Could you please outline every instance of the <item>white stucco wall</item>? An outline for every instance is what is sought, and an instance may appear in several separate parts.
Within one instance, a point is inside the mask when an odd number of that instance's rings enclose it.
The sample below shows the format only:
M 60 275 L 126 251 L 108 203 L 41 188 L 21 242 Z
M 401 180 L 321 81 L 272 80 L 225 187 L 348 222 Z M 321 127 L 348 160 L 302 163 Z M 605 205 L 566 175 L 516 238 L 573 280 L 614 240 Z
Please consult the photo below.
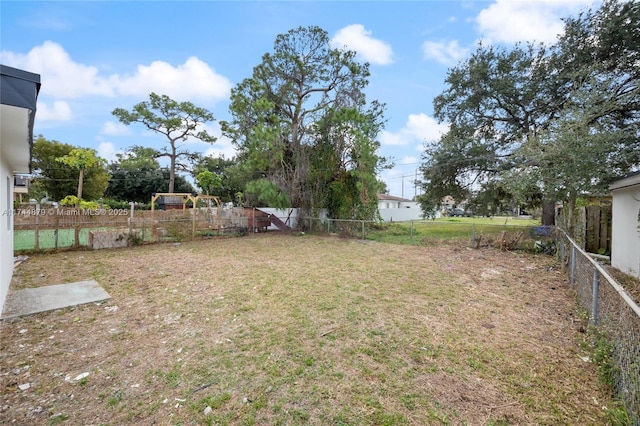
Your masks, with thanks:
M 422 220 L 422 211 L 418 202 L 406 202 L 402 205 L 410 207 L 392 208 L 379 208 L 380 215 L 385 222 L 398 222 L 416 220 Z M 267 213 L 274 215 L 284 221 L 285 221 L 289 218 L 288 224 L 293 228 L 297 226 L 298 210 L 296 209 L 279 209 L 262 207 L 260 210 Z M 274 225 L 272 225 L 267 229 L 271 230 L 275 230 L 279 229 Z M 326 213 L 323 211 L 319 213 L 321 218 L 326 217 Z
M 1 314 L 8 291 L 13 271 L 13 262 L 14 258 L 13 249 L 14 245 L 13 238 L 13 218 L 11 213 L 13 207 L 12 203 L 13 191 L 13 175 L 10 171 L 9 166 L 5 160 L 5 156 L 1 155 L 2 147 L 0 143 L 0 272 L 0 312 Z
M 386 222 L 398 222 L 416 220 L 422 220 L 422 211 L 418 202 L 402 202 L 400 208 L 379 208 L 379 212 L 382 219 Z
M 612 247 L 611 260 L 612 266 L 624 272 L 640 278 L 640 224 L 638 221 L 638 216 L 640 208 L 640 184 L 612 190 Z

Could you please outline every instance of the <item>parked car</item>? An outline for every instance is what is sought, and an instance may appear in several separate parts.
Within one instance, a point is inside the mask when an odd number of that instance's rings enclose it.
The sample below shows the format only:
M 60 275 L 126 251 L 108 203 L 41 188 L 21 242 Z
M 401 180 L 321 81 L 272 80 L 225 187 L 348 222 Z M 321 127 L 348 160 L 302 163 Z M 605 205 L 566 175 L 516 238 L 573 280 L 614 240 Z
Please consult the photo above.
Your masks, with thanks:
M 451 216 L 458 217 L 472 217 L 474 216 L 474 212 L 470 209 L 464 210 L 460 208 L 454 208 L 451 212 Z

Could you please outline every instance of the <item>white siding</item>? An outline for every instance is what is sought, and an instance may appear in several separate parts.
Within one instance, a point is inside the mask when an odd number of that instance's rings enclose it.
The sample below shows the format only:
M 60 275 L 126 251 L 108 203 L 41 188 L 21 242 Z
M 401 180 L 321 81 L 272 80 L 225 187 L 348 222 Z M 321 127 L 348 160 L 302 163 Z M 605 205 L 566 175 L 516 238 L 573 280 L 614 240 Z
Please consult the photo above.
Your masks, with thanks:
M 612 266 L 624 272 L 640 278 L 640 231 L 638 217 L 640 206 L 640 184 L 628 187 L 617 189 L 612 192 L 612 253 L 611 258 Z
M 13 249 L 13 227 L 12 218 L 13 175 L 10 171 L 9 165 L 5 161 L 4 156 L 0 156 L 0 215 L 1 219 L 0 224 L 0 314 L 8 292 L 13 270 L 13 262 L 14 258 Z
M 418 202 L 407 201 L 398 203 L 398 206 L 394 208 L 379 208 L 379 212 L 382 219 L 386 222 L 396 222 L 416 220 L 422 220 L 422 211 Z

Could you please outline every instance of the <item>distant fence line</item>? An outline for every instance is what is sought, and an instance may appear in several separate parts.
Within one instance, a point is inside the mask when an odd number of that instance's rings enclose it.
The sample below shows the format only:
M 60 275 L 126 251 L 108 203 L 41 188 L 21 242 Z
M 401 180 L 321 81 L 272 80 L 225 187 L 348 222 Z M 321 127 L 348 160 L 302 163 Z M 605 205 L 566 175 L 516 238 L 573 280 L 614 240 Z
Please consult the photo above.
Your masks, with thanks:
M 587 311 L 591 325 L 606 338 L 605 348 L 610 351 L 612 365 L 606 365 L 616 399 L 624 405 L 632 425 L 640 426 L 640 309 L 630 296 L 607 271 L 607 270 L 584 251 L 565 232 L 558 232 L 558 255 L 565 265 L 571 287 L 575 291 L 580 305 Z
M 60 208 L 20 210 L 14 215 L 14 248 L 17 252 L 86 247 L 99 248 L 120 247 L 133 244 L 186 240 L 203 237 L 226 235 L 239 235 L 279 229 L 277 224 L 300 231 L 334 235 L 351 238 L 368 239 L 378 239 L 381 230 L 394 226 L 393 236 L 407 237 L 415 244 L 440 242 L 444 239 L 466 241 L 471 246 L 498 245 L 503 238 L 510 246 L 517 240 L 531 240 L 530 227 L 519 227 L 513 224 L 478 225 L 467 223 L 444 223 L 427 220 L 414 220 L 406 222 L 398 229 L 395 223 L 364 220 L 342 220 L 323 217 L 298 217 L 298 209 L 265 209 L 239 208 L 225 209 L 213 207 L 207 208 L 146 211 L 129 209 L 99 210 L 88 210 L 69 208 Z M 114 245 L 107 244 L 109 238 L 115 240 Z M 507 228 L 511 232 L 499 234 Z M 94 242 L 100 237 L 100 245 Z M 403 235 L 395 235 L 396 231 Z

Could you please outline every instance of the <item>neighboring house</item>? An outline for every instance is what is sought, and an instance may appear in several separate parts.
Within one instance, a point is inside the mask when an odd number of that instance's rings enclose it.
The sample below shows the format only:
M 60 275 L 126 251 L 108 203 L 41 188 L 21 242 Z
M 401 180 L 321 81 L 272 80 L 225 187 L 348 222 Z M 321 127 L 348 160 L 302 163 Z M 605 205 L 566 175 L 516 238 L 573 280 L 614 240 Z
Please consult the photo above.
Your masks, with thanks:
M 622 179 L 615 181 L 610 186 L 612 197 L 612 235 L 611 262 L 612 266 L 624 272 L 634 276 L 640 278 L 640 172 L 635 172 Z
M 13 217 L 14 175 L 22 173 L 30 173 L 31 156 L 33 144 L 33 130 L 36 108 L 37 97 L 40 89 L 40 75 L 1 65 L 0 66 L 0 212 L 0 312 L 1 314 L 12 277 L 14 260 L 13 245 Z
M 385 194 L 378 194 L 378 209 L 381 216 L 384 221 L 401 221 L 418 220 L 422 219 L 422 211 L 419 203 L 411 200 Z
M 444 197 L 443 196 L 441 203 L 441 207 L 440 205 L 441 210 L 445 210 L 449 211 L 453 210 L 456 206 L 456 202 L 454 198 L 452 196 L 448 195 Z

